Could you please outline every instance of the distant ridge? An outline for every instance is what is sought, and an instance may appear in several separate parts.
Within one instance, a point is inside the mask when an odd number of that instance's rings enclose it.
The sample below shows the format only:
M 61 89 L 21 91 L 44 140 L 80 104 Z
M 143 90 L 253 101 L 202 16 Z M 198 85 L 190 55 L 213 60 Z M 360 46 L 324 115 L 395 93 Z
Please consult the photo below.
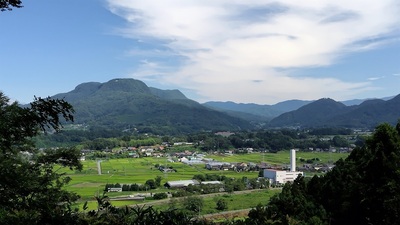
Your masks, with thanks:
M 254 123 L 269 123 L 272 119 L 273 121 L 268 125 L 273 126 L 277 126 L 275 118 L 281 116 L 279 120 L 289 120 L 288 118 L 284 119 L 282 118 L 287 117 L 294 116 L 293 113 L 284 114 L 290 112 L 295 111 L 307 105 L 317 101 L 313 100 L 288 100 L 272 105 L 261 105 L 252 103 L 242 104 L 244 103 L 224 102 L 220 102 L 212 101 L 203 103 L 203 105 L 216 110 L 227 113 L 230 115 L 234 116 L 250 121 Z M 344 101 L 337 102 L 338 103 L 342 103 L 343 105 L 351 108 L 359 105 L 372 104 L 376 103 L 380 101 L 385 101 L 390 100 L 394 98 L 394 96 L 379 99 L 375 98 L 367 99 L 356 99 Z M 297 119 L 299 121 L 292 121 L 290 125 L 284 125 L 287 126 L 305 125 L 320 126 L 319 122 L 313 121 L 310 125 L 307 121 L 311 119 L 305 118 L 301 119 L 303 120 Z M 323 115 L 315 115 L 319 118 L 332 113 L 328 110 L 327 112 L 321 113 Z M 324 99 L 329 103 L 329 97 Z M 338 125 L 333 122 L 332 121 L 329 125 L 330 127 L 331 124 Z M 310 113 L 315 112 L 312 109 Z M 321 122 L 325 119 L 321 118 Z M 344 121 L 340 126 L 343 126 Z M 332 99 L 332 101 L 336 102 Z
M 294 111 L 285 113 L 277 117 L 270 121 L 269 126 L 276 127 L 288 127 L 292 126 L 309 127 L 318 127 L 322 126 L 358 128 L 372 128 L 381 123 L 389 123 L 395 125 L 400 118 L 400 95 L 399 95 L 389 100 L 374 99 L 365 101 L 359 105 L 351 106 L 347 106 L 342 103 L 329 99 L 321 99 L 304 106 Z

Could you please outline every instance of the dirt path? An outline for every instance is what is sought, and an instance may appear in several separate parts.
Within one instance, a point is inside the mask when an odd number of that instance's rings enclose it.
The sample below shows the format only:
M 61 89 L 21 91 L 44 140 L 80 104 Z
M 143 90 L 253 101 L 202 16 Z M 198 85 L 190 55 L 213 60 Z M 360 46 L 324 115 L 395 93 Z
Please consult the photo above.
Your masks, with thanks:
M 239 218 L 246 217 L 251 209 L 251 208 L 247 209 L 235 210 L 230 211 L 226 211 L 218 213 L 208 214 L 203 215 L 200 217 L 210 221 L 223 219 L 227 220 L 235 218 Z

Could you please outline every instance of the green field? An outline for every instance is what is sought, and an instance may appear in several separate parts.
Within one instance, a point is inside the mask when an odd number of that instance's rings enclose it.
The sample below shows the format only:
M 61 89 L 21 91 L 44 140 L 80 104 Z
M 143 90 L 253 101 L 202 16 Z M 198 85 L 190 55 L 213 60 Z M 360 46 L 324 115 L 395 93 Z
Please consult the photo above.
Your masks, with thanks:
M 198 165 L 190 166 L 177 162 L 172 163 L 165 160 L 165 158 L 152 158 L 137 158 L 104 160 L 101 164 L 102 170 L 102 174 L 98 175 L 96 163 L 94 160 L 82 161 L 83 167 L 83 171 L 72 171 L 64 170 L 73 179 L 67 187 L 68 190 L 76 192 L 84 198 L 90 198 L 102 192 L 106 183 L 111 183 L 130 184 L 134 183 L 143 184 L 149 179 L 153 179 L 157 176 L 163 176 L 162 184 L 168 181 L 190 179 L 197 174 L 204 174 L 208 173 L 240 178 L 244 176 L 251 177 L 257 177 L 257 172 L 238 173 L 233 171 L 210 171 L 205 169 L 203 165 Z M 285 164 L 289 164 L 289 152 L 280 152 L 276 153 L 258 153 L 227 156 L 216 156 L 218 155 L 206 156 L 222 162 L 251 162 L 258 163 L 264 161 L 270 164 L 274 164 L 278 165 Z M 341 153 L 319 153 L 297 152 L 298 166 L 301 166 L 299 159 L 302 158 L 306 159 L 319 158 L 321 163 L 335 162 L 340 158 L 344 158 L 349 154 Z M 171 166 L 178 171 L 175 173 L 162 173 L 153 166 L 157 164 Z
M 256 191 L 249 193 L 221 194 L 217 194 L 211 197 L 204 197 L 204 205 L 202 211 L 201 209 L 201 214 L 209 214 L 221 212 L 216 209 L 216 204 L 219 199 L 225 199 L 228 205 L 228 210 L 236 210 L 252 208 L 256 207 L 259 204 L 266 205 L 269 201 L 272 196 L 280 191 L 279 189 L 273 189 L 269 190 L 262 190 Z M 170 206 L 167 204 L 163 204 L 161 205 L 154 205 L 154 209 L 165 210 Z M 183 207 L 179 199 L 176 205 L 179 209 L 179 207 Z
M 93 201 L 95 196 L 102 195 L 105 185 L 108 183 L 133 184 L 131 183 L 143 184 L 149 179 L 153 179 L 159 175 L 163 178 L 161 182 L 163 184 L 168 181 L 192 179 L 195 174 L 216 174 L 231 177 L 241 178 L 245 176 L 249 178 L 254 178 L 258 176 L 258 172 L 248 172 L 222 171 L 214 171 L 206 170 L 203 165 L 199 165 L 189 166 L 179 162 L 167 162 L 165 158 L 156 158 L 148 157 L 146 158 L 113 159 L 101 161 L 102 174 L 98 175 L 96 161 L 92 160 L 82 161 L 83 167 L 83 171 L 72 171 L 60 168 L 59 170 L 68 174 L 72 179 L 70 183 L 66 186 L 67 190 L 75 192 L 81 196 L 81 201 L 88 201 Z M 289 164 L 289 151 L 284 152 L 272 153 L 258 153 L 227 156 L 211 155 L 206 157 L 225 162 L 248 162 L 259 163 L 262 161 L 272 164 L 282 165 L 283 164 Z M 317 153 L 297 152 L 297 166 L 301 166 L 299 159 L 301 158 L 306 159 L 319 158 L 321 163 L 334 162 L 340 158 L 344 158 L 349 154 L 339 153 Z M 154 167 L 157 164 L 171 166 L 178 171 L 174 173 L 163 173 Z M 126 192 L 120 192 L 118 193 L 106 193 L 111 197 L 125 195 L 133 195 L 138 193 Z M 114 203 L 119 206 L 124 205 L 136 204 L 136 202 L 129 201 L 127 202 L 119 201 Z M 152 190 L 152 192 L 165 192 L 169 190 L 162 187 L 157 190 Z M 95 203 L 89 202 L 89 206 Z
M 209 156 L 209 158 L 212 158 L 218 161 L 227 162 L 252 162 L 257 163 L 264 162 L 275 165 L 290 164 L 290 155 L 289 151 L 281 151 L 276 153 L 263 153 L 241 154 L 236 154 L 229 156 L 225 155 L 221 156 L 217 155 Z M 297 164 L 299 166 L 303 165 L 300 162 L 300 158 L 306 159 L 319 158 L 321 163 L 332 163 L 338 160 L 338 159 L 347 157 L 348 153 L 337 153 L 315 152 L 296 152 Z
M 163 176 L 162 185 L 168 181 L 192 179 L 194 175 L 198 174 L 215 173 L 231 177 L 237 177 L 241 178 L 242 176 L 257 177 L 258 172 L 246 173 L 239 173 L 232 171 L 210 171 L 205 169 L 203 165 L 188 166 L 179 162 L 169 163 L 171 162 L 166 163 L 165 159 L 159 158 L 134 158 L 130 159 L 115 159 L 101 162 L 102 170 L 102 175 L 97 174 L 97 166 L 95 161 L 83 161 L 83 171 L 66 171 L 72 180 L 67 187 L 68 190 L 76 192 L 81 196 L 83 200 L 89 200 L 99 193 L 101 194 L 104 189 L 106 183 L 111 183 L 130 184 L 134 183 L 143 184 L 149 179 L 153 179 L 157 176 Z M 157 164 L 165 164 L 172 167 L 178 171 L 174 173 L 162 173 L 153 166 Z M 109 193 L 110 196 L 114 196 L 121 195 L 121 193 Z M 122 195 L 127 195 L 132 193 L 123 192 Z

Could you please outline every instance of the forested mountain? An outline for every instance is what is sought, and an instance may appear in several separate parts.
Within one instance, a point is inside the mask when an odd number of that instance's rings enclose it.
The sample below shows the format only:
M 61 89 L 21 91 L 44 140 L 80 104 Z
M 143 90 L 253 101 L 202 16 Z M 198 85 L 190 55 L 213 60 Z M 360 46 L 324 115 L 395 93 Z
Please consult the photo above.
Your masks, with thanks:
M 351 106 L 347 106 L 342 103 L 329 99 L 321 99 L 304 106 L 294 111 L 285 113 L 271 120 L 269 125 L 274 127 L 291 126 L 319 127 L 324 126 L 358 128 L 372 128 L 381 123 L 386 122 L 392 124 L 396 124 L 400 117 L 400 95 L 399 95 L 387 101 L 379 99 L 369 100 L 365 101 L 359 105 Z
M 134 127 L 144 132 L 164 133 L 165 132 L 175 133 L 186 132 L 192 132 L 206 130 L 235 130 L 252 128 L 248 122 L 205 107 L 198 103 L 186 98 L 179 90 L 162 90 L 149 87 L 141 81 L 132 79 L 114 79 L 104 83 L 92 82 L 78 85 L 75 89 L 70 92 L 56 95 L 52 98 L 63 98 L 71 104 L 75 110 L 75 122 L 87 124 L 100 127 L 102 126 L 110 128 L 121 128 Z

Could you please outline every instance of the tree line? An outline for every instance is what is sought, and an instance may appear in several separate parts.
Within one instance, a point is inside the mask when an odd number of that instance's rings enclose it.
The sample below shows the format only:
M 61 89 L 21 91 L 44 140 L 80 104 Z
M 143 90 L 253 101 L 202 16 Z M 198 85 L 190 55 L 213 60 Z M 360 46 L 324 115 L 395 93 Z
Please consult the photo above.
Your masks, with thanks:
M 349 129 L 330 129 L 326 128 L 321 132 L 315 131 L 322 129 L 300 130 L 281 129 L 279 130 L 266 130 L 246 131 L 236 132 L 228 137 L 224 137 L 213 132 L 206 132 L 182 135 L 174 136 L 162 136 L 147 134 L 130 134 L 108 130 L 85 131 L 73 130 L 64 130 L 58 133 L 47 135 L 42 135 L 35 140 L 39 147 L 60 146 L 79 146 L 83 149 L 99 150 L 112 149 L 118 147 L 135 147 L 161 145 L 167 143 L 171 145 L 175 142 L 187 142 L 192 143 L 195 148 L 200 151 L 223 151 L 229 149 L 251 148 L 256 149 L 264 149 L 273 152 L 294 148 L 298 148 L 306 151 L 310 148 L 328 149 L 331 147 L 348 147 L 352 144 L 360 146 L 364 143 L 366 137 L 353 135 L 353 140 L 349 140 L 347 135 L 342 135 Z M 328 133 L 330 134 L 328 141 L 323 138 Z M 332 132 L 326 132 L 327 130 Z

